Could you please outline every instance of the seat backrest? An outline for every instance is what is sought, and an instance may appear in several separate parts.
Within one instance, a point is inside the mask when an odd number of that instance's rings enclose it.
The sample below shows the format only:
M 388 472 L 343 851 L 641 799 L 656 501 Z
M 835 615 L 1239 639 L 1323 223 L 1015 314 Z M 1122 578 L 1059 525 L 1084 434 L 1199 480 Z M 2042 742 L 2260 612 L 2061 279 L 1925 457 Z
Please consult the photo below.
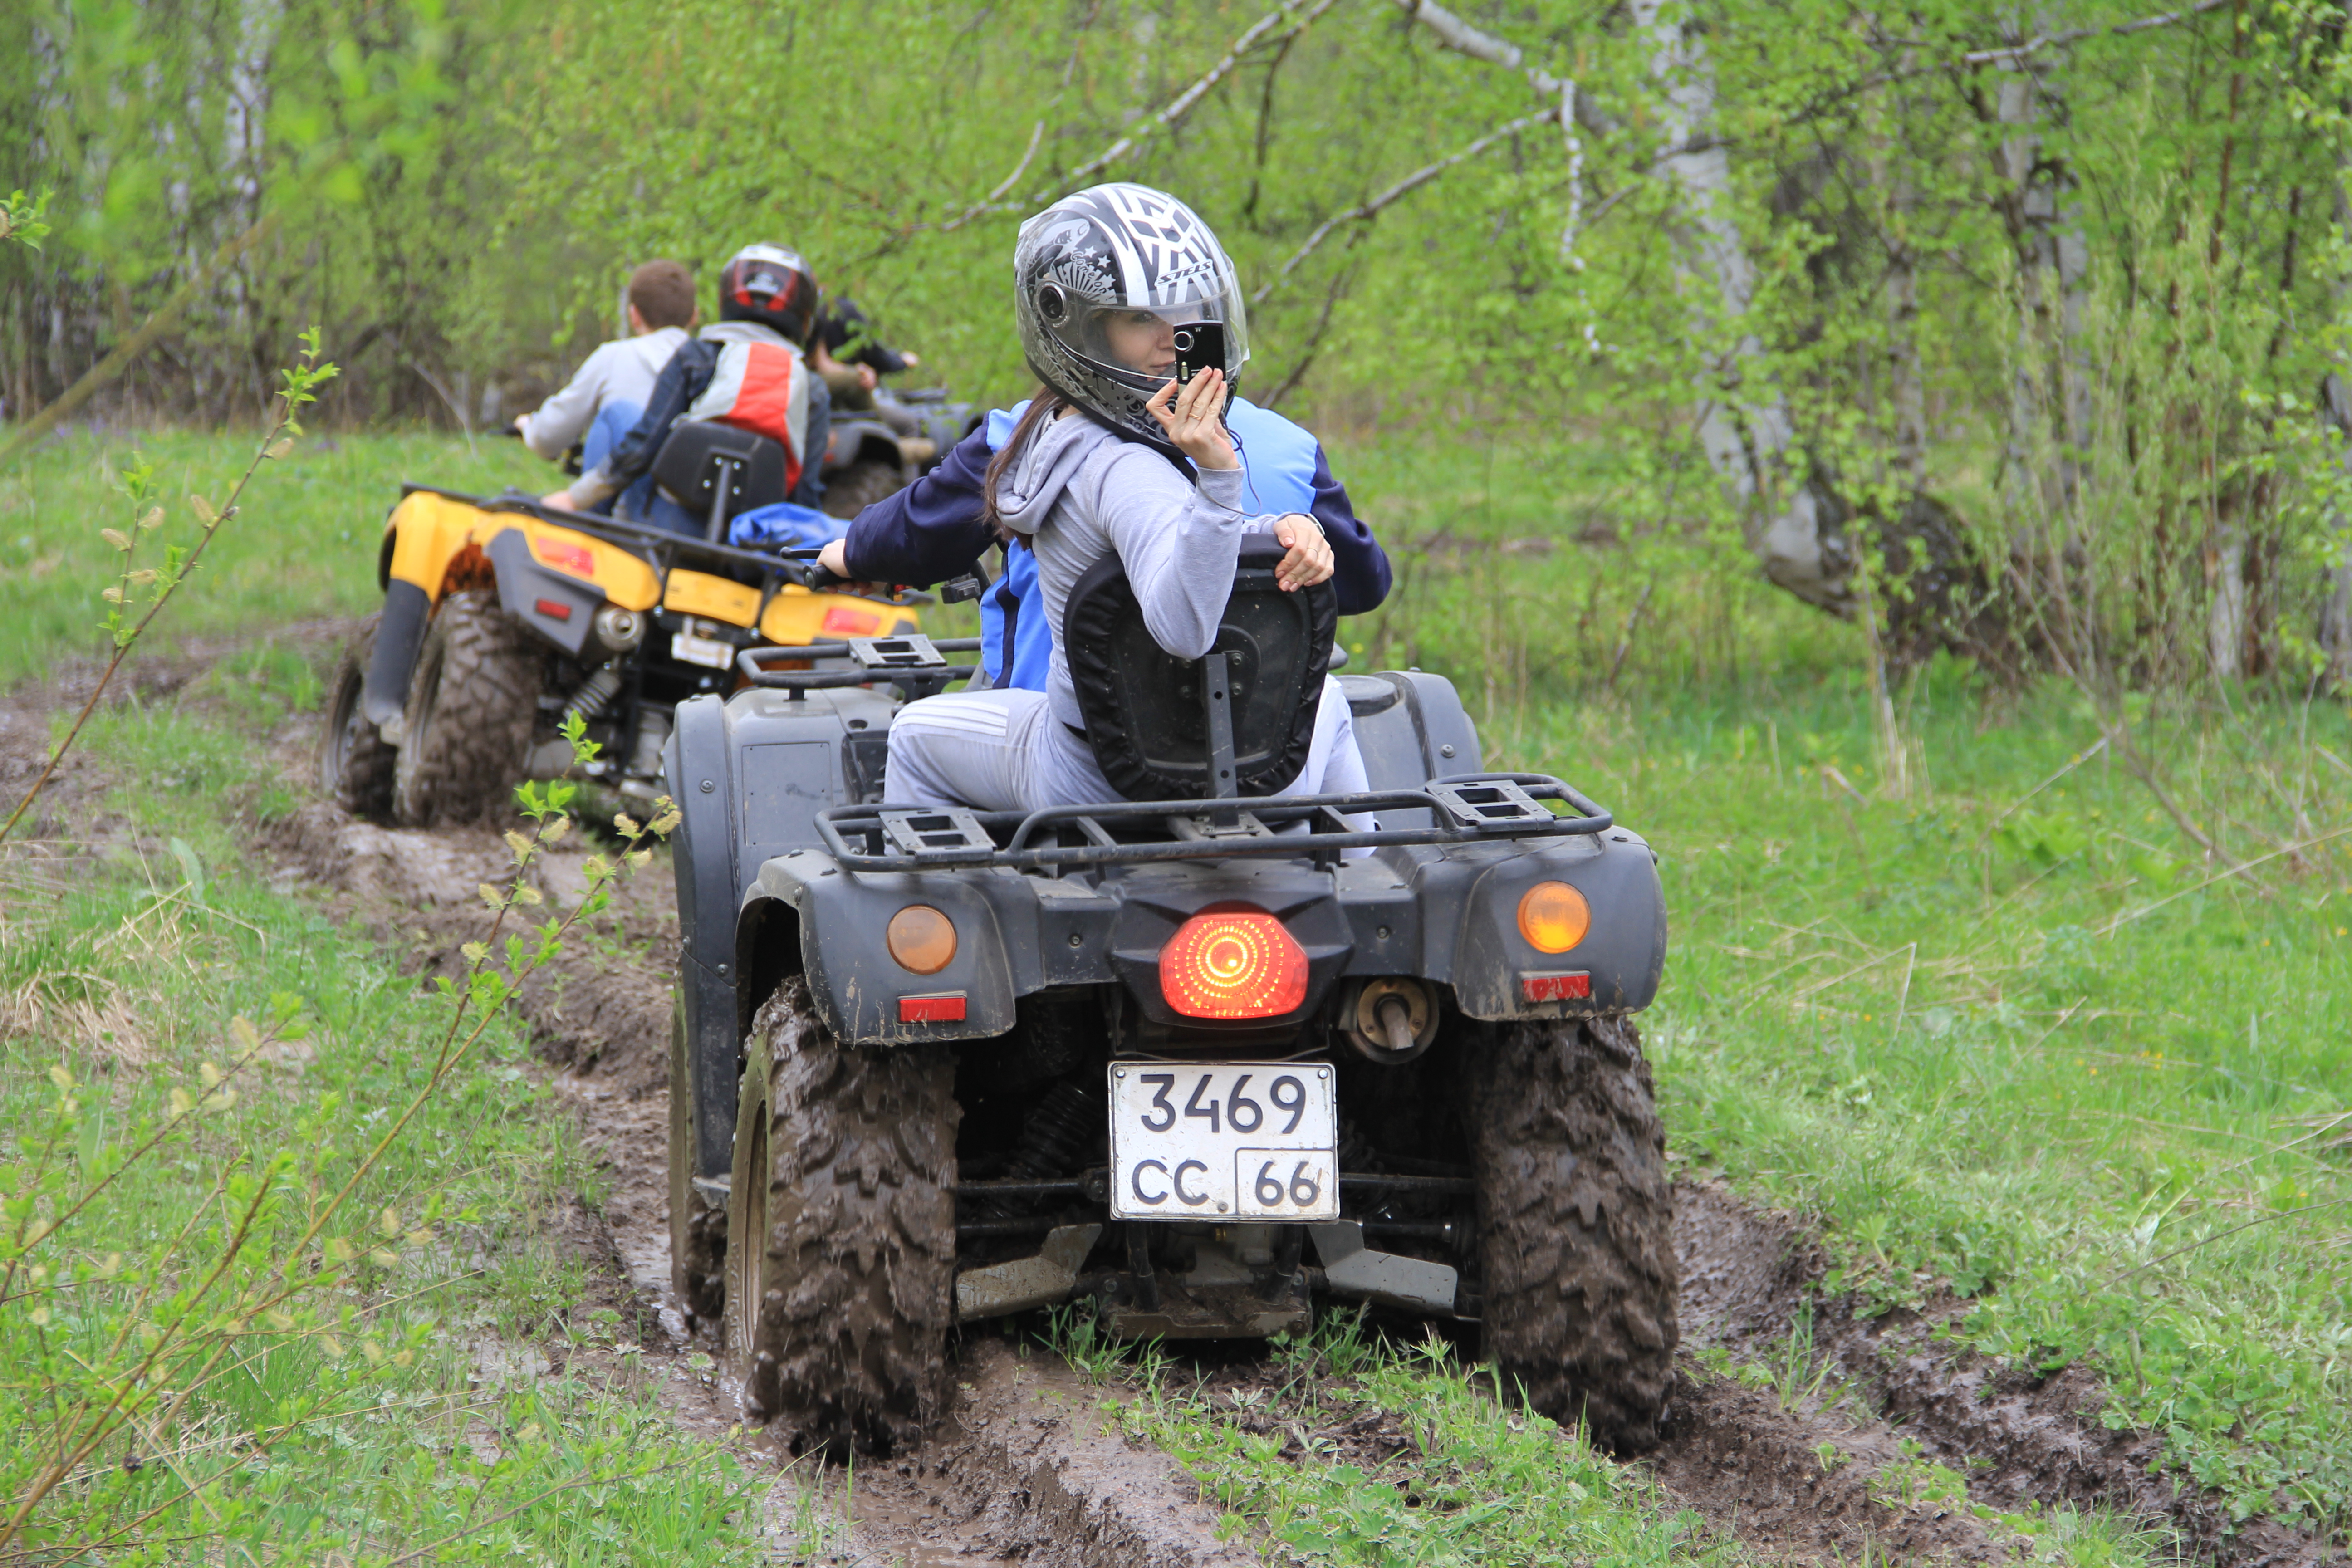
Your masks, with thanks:
M 1278 588 L 1275 570 L 1285 552 L 1269 539 L 1245 541 L 1217 637 L 1208 658 L 1181 659 L 1168 653 L 1152 638 L 1118 558 L 1108 555 L 1079 579 L 1064 607 L 1064 643 L 1090 748 L 1105 776 L 1128 800 L 1200 799 L 1270 794 L 1290 787 L 1307 759 L 1331 656 L 1337 619 L 1336 596 L 1328 583 L 1288 594 Z M 1220 705 L 1230 720 L 1230 778 L 1220 778 L 1223 763 Z
M 669 433 L 652 464 L 654 481 L 698 518 L 711 519 L 717 502 L 721 541 L 724 521 L 740 512 L 786 500 L 786 454 L 781 443 L 752 432 L 711 421 L 680 423 Z

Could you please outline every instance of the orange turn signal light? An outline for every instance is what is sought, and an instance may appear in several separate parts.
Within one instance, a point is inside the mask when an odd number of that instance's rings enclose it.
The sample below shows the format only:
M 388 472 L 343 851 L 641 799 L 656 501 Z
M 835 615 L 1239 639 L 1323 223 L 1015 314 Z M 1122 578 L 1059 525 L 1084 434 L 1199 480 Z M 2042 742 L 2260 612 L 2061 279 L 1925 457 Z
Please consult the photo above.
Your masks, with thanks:
M 928 905 L 905 906 L 891 919 L 887 929 L 887 948 L 893 959 L 904 968 L 915 973 L 928 975 L 942 971 L 956 956 L 959 941 L 952 922 L 941 911 Z
M 1234 907 L 1213 907 L 1188 920 L 1160 952 L 1159 967 L 1162 995 L 1171 1009 L 1183 1016 L 1215 1019 L 1276 1017 L 1297 1011 L 1305 1003 L 1309 964 L 1306 953 L 1276 916 L 1259 910 Z
M 1521 900 L 1517 910 L 1517 927 L 1522 938 L 1537 950 L 1546 953 L 1561 953 L 1575 948 L 1588 933 L 1591 919 L 1588 902 L 1577 889 L 1559 881 L 1546 881 L 1530 888 Z

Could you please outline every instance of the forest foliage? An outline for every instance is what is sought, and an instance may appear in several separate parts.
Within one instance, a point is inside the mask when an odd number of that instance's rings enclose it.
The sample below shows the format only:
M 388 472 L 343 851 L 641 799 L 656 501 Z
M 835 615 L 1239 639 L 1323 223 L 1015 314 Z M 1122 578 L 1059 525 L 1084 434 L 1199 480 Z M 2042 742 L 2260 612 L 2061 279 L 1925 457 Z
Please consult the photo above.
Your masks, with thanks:
M 1938 0 L 1883 11 L 1816 0 L 1550 0 L 1450 11 L 1423 0 L 952 0 L 931 5 L 478 0 L 40 0 L 0 20 L 0 184 L 53 191 L 46 247 L 0 253 L 0 393 L 17 419 L 55 395 L 227 244 L 278 215 L 110 396 L 117 416 L 249 417 L 294 331 L 315 321 L 344 374 L 326 418 L 488 423 L 520 405 L 607 333 L 626 266 L 665 253 L 709 277 L 740 243 L 788 240 L 964 394 L 1003 400 L 1026 390 L 1003 295 L 1013 230 L 1045 200 L 1102 177 L 1160 183 L 1192 201 L 1227 240 L 1250 289 L 1255 354 L 1244 390 L 1327 427 L 1437 446 L 1527 448 L 1557 504 L 1538 530 L 1633 551 L 1640 570 L 1753 573 L 1865 626 L 1890 663 L 1947 646 L 2009 668 L 2056 667 L 2093 688 L 2272 676 L 2295 689 L 2352 658 L 2341 467 L 2347 59 L 2342 10 L 2311 0 L 2056 0 L 2032 8 Z

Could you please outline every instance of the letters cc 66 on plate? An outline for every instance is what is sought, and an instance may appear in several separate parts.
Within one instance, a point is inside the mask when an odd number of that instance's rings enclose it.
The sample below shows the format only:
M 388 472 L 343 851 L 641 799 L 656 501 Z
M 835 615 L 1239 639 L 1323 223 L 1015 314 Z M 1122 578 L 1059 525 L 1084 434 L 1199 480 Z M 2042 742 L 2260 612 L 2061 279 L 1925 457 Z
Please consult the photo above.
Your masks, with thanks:
M 1337 1219 L 1339 1212 L 1335 1098 L 1330 1066 L 1320 1063 L 1127 1062 L 1112 1063 L 1109 1081 L 1112 1215 L 1118 1219 L 1305 1221 Z

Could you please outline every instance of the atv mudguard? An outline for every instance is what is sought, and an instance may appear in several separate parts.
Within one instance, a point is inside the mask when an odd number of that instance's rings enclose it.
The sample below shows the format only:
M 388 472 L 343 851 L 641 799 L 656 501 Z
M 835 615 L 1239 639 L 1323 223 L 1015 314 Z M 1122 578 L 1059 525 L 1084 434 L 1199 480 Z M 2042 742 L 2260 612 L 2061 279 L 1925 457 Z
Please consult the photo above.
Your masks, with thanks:
M 640 613 L 658 608 L 756 630 L 772 644 L 793 646 L 843 637 L 919 632 L 917 612 L 856 596 L 817 593 L 789 584 L 764 600 L 760 588 L 723 576 L 675 564 L 663 575 L 642 556 L 602 538 L 518 509 L 487 508 L 439 491 L 414 489 L 388 515 L 378 570 L 385 601 L 362 698 L 364 715 L 381 727 L 399 721 L 427 622 L 443 594 L 495 581 L 502 607 L 569 657 L 584 650 L 595 613 L 607 604 Z
M 426 624 L 444 592 L 473 584 L 470 579 L 486 566 L 499 593 L 502 606 L 569 656 L 581 653 L 596 610 L 609 603 L 635 612 L 650 609 L 663 598 L 663 582 L 643 559 L 604 541 L 517 510 L 489 510 L 437 492 L 419 489 L 405 495 L 387 517 L 378 574 L 386 598 L 363 689 L 362 710 L 369 721 L 386 726 L 399 720 Z M 452 567 L 465 582 L 451 584 Z
M 800 966 L 795 932 L 769 931 L 767 942 L 792 941 L 788 968 L 775 968 L 782 955 L 738 952 L 740 897 L 768 858 L 818 845 L 814 821 L 818 810 L 879 798 L 887 726 L 896 703 L 864 687 L 807 691 L 797 700 L 774 690 L 750 690 L 726 700 L 710 694 L 679 703 L 663 771 L 681 817 L 670 838 L 676 877 L 681 952 L 677 984 L 689 1071 L 697 1175 L 724 1178 L 730 1169 L 742 1041 L 750 1024 L 740 980 L 747 967 L 773 969 L 777 977 Z

